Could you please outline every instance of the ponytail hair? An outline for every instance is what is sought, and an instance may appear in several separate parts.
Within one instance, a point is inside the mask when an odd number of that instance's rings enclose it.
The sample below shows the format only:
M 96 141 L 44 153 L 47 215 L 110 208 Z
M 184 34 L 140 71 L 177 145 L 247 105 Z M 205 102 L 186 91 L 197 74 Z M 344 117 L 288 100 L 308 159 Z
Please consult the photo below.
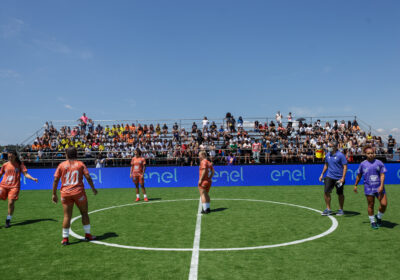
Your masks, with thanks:
M 18 164 L 19 165 L 23 164 L 22 163 L 16 150 L 12 150 L 10 151 L 9 152 L 9 153 L 14 155 L 15 157 L 15 159 Z

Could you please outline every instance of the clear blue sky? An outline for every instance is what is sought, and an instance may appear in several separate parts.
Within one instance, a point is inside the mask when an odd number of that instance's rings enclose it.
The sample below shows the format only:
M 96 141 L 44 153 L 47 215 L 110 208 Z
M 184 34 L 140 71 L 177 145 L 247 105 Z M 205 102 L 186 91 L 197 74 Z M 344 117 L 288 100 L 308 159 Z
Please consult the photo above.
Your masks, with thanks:
M 399 134 L 400 122 L 399 110 L 400 100 L 400 0 L 336 0 L 248 1 L 220 0 L 100 1 L 66 0 L 32 1 L 2 0 L 0 6 L 0 145 L 20 142 L 37 129 L 47 120 L 75 120 L 84 112 L 94 119 L 151 119 L 221 117 L 229 110 L 236 116 L 273 116 L 278 109 L 285 115 L 291 110 L 296 116 L 356 115 L 384 133 Z

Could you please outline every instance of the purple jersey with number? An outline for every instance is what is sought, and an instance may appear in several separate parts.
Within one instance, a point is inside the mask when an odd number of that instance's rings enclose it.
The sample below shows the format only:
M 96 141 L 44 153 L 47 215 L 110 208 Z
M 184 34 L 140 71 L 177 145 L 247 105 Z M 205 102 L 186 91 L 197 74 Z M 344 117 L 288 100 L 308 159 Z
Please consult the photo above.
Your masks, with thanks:
M 363 161 L 360 165 L 357 171 L 357 174 L 360 174 L 364 176 L 364 189 L 365 195 L 373 195 L 377 193 L 381 183 L 380 179 L 380 175 L 387 172 L 387 170 L 384 165 L 380 160 L 375 159 L 371 163 L 367 160 Z

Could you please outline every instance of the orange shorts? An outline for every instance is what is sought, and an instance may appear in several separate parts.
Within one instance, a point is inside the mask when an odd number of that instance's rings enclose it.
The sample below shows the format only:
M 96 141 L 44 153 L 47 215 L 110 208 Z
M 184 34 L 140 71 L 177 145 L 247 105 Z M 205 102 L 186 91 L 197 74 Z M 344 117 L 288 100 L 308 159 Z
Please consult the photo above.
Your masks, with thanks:
M 203 181 L 198 188 L 204 190 L 206 190 L 208 193 L 211 187 L 211 182 L 207 181 Z
M 18 197 L 20 189 L 18 188 L 8 188 L 0 187 L 0 199 L 5 200 L 8 198 L 8 200 L 18 200 Z
M 138 183 L 143 186 L 144 184 L 144 176 L 139 175 L 135 176 L 135 174 L 132 178 L 132 179 L 135 184 L 139 184 Z
M 61 200 L 62 204 L 69 205 L 76 203 L 74 204 L 78 205 L 82 205 L 86 203 L 87 203 L 87 197 L 85 192 L 84 191 L 74 195 L 67 195 L 69 194 L 63 195 L 62 193 L 61 198 Z

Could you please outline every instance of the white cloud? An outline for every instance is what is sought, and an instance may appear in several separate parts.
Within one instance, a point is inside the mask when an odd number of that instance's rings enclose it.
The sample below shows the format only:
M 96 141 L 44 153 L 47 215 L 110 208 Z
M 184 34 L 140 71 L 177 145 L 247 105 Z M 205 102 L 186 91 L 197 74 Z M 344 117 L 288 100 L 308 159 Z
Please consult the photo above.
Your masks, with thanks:
M 67 109 L 72 110 L 74 109 L 71 105 L 67 104 L 66 104 L 63 106 Z
M 392 128 L 390 131 L 393 133 L 400 133 L 400 129 L 398 128 Z
M 0 78 L 6 79 L 9 78 L 13 78 L 15 79 L 20 77 L 20 75 L 17 71 L 10 69 L 0 69 Z
M 379 128 L 375 130 L 380 133 L 381 133 L 381 134 L 386 132 L 386 130 L 382 128 Z
M 90 51 L 82 51 L 79 53 L 79 57 L 82 59 L 87 60 L 93 58 L 93 53 Z
M 36 39 L 32 41 L 38 46 L 48 50 L 55 53 L 65 54 L 69 54 L 72 52 L 70 48 L 70 47 L 63 43 L 59 42 L 55 39 L 49 40 L 40 40 Z
M 16 18 L 12 18 L 14 19 L 9 20 L 9 22 L 5 24 L 0 26 L 0 33 L 3 38 L 9 38 L 18 35 L 22 30 L 24 25 L 24 21 L 21 20 Z

